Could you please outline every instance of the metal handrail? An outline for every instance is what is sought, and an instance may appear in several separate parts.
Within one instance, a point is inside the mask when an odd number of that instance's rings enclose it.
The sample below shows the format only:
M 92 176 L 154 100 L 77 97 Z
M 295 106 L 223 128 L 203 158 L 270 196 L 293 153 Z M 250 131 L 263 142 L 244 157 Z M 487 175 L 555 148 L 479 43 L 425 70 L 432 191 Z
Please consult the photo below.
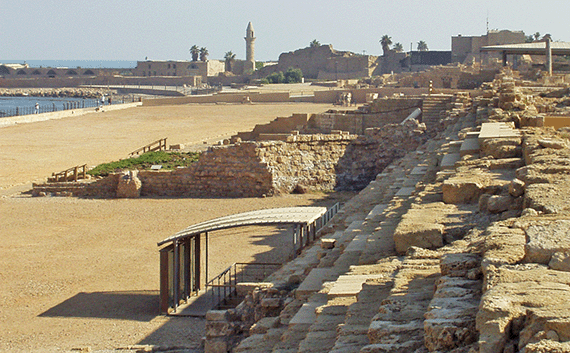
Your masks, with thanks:
M 230 300 L 237 297 L 237 284 L 245 282 L 257 282 L 262 281 L 283 265 L 279 263 L 234 263 L 205 284 L 206 290 L 210 290 L 212 302 L 212 307 L 217 309 L 229 304 Z M 315 222 L 314 227 L 315 234 L 323 228 L 338 212 L 341 204 L 337 203 L 331 207 Z M 253 268 L 262 268 L 262 272 L 253 278 L 249 278 L 247 271 Z
M 280 267 L 283 265 L 280 263 L 234 263 L 218 275 L 209 281 L 206 285 L 206 292 L 209 288 L 213 308 L 220 308 L 229 304 L 232 299 L 237 297 L 237 293 L 236 289 L 238 283 L 249 282 L 258 282 L 263 280 Z M 251 272 L 248 278 L 247 270 L 252 268 L 262 268 L 261 275 L 251 277 Z

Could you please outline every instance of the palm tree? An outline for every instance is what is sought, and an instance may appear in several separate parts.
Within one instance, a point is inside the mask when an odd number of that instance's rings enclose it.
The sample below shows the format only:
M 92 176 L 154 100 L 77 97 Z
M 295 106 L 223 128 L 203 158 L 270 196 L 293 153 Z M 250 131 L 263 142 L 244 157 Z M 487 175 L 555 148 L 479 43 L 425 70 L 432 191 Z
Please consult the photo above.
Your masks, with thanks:
M 236 58 L 236 54 L 234 53 L 230 50 L 231 51 L 226 52 L 224 57 L 225 61 L 225 70 L 231 72 L 232 70 L 232 63 L 235 59 Z
M 207 57 L 209 54 L 208 50 L 204 47 L 203 47 L 199 49 L 200 60 L 206 62 L 207 61 Z
M 310 42 L 310 46 L 311 48 L 316 47 L 322 46 L 321 45 L 321 44 L 318 40 L 314 39 L 314 40 Z
M 190 49 L 190 52 L 192 57 L 192 61 L 197 61 L 198 59 L 199 53 L 200 55 L 200 50 L 197 45 L 193 45 Z
M 420 51 L 427 51 L 429 50 L 426 42 L 422 40 L 420 40 L 417 44 L 417 50 Z
M 403 46 L 402 44 L 398 42 L 399 43 L 395 43 L 394 46 L 393 50 L 398 53 L 404 52 L 403 51 Z
M 384 54 L 385 56 L 390 49 L 390 45 L 392 44 L 392 40 L 391 37 L 386 34 L 384 35 L 383 35 L 380 41 Z

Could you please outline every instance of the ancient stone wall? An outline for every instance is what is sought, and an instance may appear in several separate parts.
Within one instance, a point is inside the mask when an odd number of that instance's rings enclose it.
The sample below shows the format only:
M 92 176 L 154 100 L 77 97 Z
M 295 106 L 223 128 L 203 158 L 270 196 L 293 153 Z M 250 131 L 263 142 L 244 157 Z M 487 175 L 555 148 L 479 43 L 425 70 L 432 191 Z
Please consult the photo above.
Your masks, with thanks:
M 273 177 L 273 187 L 277 193 L 303 192 L 307 190 L 334 190 L 337 185 L 337 175 L 336 170 L 339 162 L 345 154 L 347 146 L 356 139 L 357 135 L 339 134 L 333 135 L 302 135 L 290 136 L 286 142 L 263 142 L 259 144 L 259 154 L 262 160 L 266 162 Z
M 150 171 L 145 171 L 138 173 L 142 183 L 141 196 L 178 196 L 201 197 L 259 197 L 263 195 L 269 195 L 273 193 L 270 174 L 265 163 L 259 159 L 256 143 L 243 143 L 242 144 L 223 147 L 214 147 L 202 155 L 199 162 L 190 167 L 170 172 Z
M 370 103 L 370 109 L 364 114 L 361 112 L 348 111 L 344 112 L 340 111 L 331 111 L 324 113 L 316 114 L 311 118 L 307 127 L 307 132 L 313 132 L 317 131 L 325 133 L 329 133 L 333 130 L 338 130 L 347 131 L 354 134 L 364 134 L 367 128 L 381 127 L 388 124 L 399 124 L 417 108 L 422 108 L 422 99 L 418 98 L 382 98 Z
M 227 146 L 214 147 L 201 155 L 200 161 L 187 168 L 183 168 L 173 171 L 140 171 L 137 176 L 140 181 L 140 196 L 183 197 L 261 197 L 280 193 L 305 192 L 312 190 L 332 191 L 336 189 L 347 190 L 358 190 L 366 186 L 385 166 L 411 149 L 415 149 L 422 140 L 426 126 L 413 120 L 403 125 L 399 124 L 392 124 L 379 128 L 367 129 L 364 135 L 359 136 L 341 132 L 335 134 L 291 135 L 282 141 L 245 142 Z M 117 192 L 119 181 L 119 175 L 113 175 L 90 183 L 59 183 L 34 186 L 34 193 L 38 195 L 50 193 L 54 194 L 111 198 L 120 196 Z

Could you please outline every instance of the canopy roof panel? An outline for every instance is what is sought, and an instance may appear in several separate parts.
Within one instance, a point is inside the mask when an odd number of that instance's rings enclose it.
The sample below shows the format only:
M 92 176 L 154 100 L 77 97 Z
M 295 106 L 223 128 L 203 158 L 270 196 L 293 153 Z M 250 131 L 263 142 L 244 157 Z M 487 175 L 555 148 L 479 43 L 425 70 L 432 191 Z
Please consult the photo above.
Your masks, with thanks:
M 287 208 L 278 208 L 258 210 L 218 218 L 192 225 L 168 238 L 165 239 L 158 243 L 159 246 L 174 241 L 212 231 L 243 226 L 279 224 L 294 224 L 307 225 L 313 223 L 327 212 L 327 207 L 289 207 Z
M 507 54 L 515 54 L 544 55 L 546 52 L 546 42 L 535 42 L 531 43 L 509 44 L 502 45 L 486 46 L 481 48 L 481 52 L 491 52 L 493 51 L 504 52 Z M 570 42 L 551 42 L 551 50 L 553 55 L 570 55 Z

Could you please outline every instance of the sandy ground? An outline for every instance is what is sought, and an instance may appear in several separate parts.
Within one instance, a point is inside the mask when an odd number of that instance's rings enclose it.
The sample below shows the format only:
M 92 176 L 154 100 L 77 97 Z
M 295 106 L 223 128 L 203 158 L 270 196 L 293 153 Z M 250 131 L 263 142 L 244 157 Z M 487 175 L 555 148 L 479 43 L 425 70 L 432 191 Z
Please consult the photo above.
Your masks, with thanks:
M 302 205 L 330 205 L 351 195 L 306 194 L 254 199 L 173 199 L 95 200 L 71 198 L 33 198 L 26 194 L 14 193 L 32 181 L 43 180 L 53 172 L 86 163 L 90 165 L 126 157 L 130 151 L 163 137 L 168 137 L 168 143 L 199 143 L 223 138 L 237 131 L 249 131 L 255 124 L 267 122 L 278 116 L 288 116 L 294 112 L 321 112 L 333 107 L 328 105 L 301 104 L 269 105 L 193 105 L 160 107 L 146 107 L 8 127 L 0 129 L 0 333 L 0 352 L 42 352 L 67 351 L 88 347 L 96 351 L 141 344 L 197 348 L 203 335 L 203 320 L 196 318 L 166 317 L 158 315 L 158 286 L 159 282 L 157 242 L 192 224 L 216 217 L 262 208 Z M 230 229 L 211 236 L 210 274 L 217 273 L 233 262 L 264 261 L 281 261 L 285 255 L 280 251 L 288 235 L 283 229 Z

